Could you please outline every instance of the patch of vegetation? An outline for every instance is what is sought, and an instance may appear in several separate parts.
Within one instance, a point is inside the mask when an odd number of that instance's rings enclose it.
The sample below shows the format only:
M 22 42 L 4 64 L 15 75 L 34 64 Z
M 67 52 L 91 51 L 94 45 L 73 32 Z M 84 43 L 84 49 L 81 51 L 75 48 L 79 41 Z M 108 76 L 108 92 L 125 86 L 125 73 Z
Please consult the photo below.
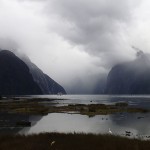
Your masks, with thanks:
M 43 133 L 36 135 L 37 134 L 31 135 L 26 135 L 28 136 L 22 135 L 6 135 L 0 136 L 0 150 L 149 150 L 150 148 L 150 141 L 142 141 L 138 139 L 130 139 L 117 136 L 109 135 L 104 135 L 84 134 L 78 134 L 74 133 L 74 134 L 48 133 Z
M 63 107 L 65 111 L 65 108 L 70 109 L 70 111 L 79 111 L 80 114 L 92 116 L 97 115 L 104 115 L 116 113 L 127 112 L 131 113 L 135 113 L 139 112 L 140 113 L 144 113 L 149 112 L 149 110 L 141 108 L 137 108 L 131 107 L 128 106 L 128 103 L 117 103 L 113 105 L 97 104 L 92 104 L 88 105 L 80 104 L 74 105 L 70 105 L 62 107 L 61 106 L 61 110 Z
M 32 101 L 26 100 L 22 100 L 24 101 L 6 101 L 0 102 L 0 110 L 1 112 L 16 113 L 31 114 L 36 114 L 34 115 L 39 114 L 44 115 L 48 114 L 48 108 L 46 106 L 42 105 L 39 104 L 38 101 L 34 101 L 30 100 Z
M 128 103 L 124 102 L 119 102 L 115 104 L 115 106 L 120 107 L 127 107 L 128 105 Z
M 0 101 L 0 112 L 17 113 L 39 115 L 46 115 L 49 113 L 60 113 L 65 112 L 67 113 L 72 112 L 79 113 L 85 115 L 91 116 L 98 115 L 104 115 L 116 113 L 120 113 L 124 112 L 135 113 L 139 112 L 140 113 L 145 113 L 150 111 L 147 109 L 133 107 L 129 107 L 128 104 L 129 103 L 118 103 L 109 105 L 103 104 L 91 104 L 87 105 L 83 104 L 74 104 L 76 105 L 71 104 L 67 106 L 60 106 L 58 107 L 50 105 L 48 99 L 41 99 L 37 98 L 39 99 L 31 99 L 15 100 L 7 101 L 9 100 L 4 101 Z M 41 102 L 42 100 L 44 103 L 43 105 Z M 51 99 L 50 100 L 51 102 Z

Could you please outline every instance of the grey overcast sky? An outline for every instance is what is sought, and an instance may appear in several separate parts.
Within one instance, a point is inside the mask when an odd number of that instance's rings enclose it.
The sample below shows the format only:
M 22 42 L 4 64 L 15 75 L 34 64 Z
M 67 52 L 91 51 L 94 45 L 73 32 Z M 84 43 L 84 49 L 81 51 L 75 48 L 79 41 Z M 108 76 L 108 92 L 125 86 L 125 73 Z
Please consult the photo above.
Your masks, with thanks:
M 150 0 L 0 0 L 0 47 L 3 49 L 15 49 L 26 54 L 34 63 L 52 78 L 62 85 L 68 92 L 79 90 L 84 93 L 90 92 L 96 83 L 103 75 L 108 73 L 112 66 L 123 61 L 135 59 L 135 51 L 130 47 L 133 45 L 141 49 L 145 52 L 150 52 Z

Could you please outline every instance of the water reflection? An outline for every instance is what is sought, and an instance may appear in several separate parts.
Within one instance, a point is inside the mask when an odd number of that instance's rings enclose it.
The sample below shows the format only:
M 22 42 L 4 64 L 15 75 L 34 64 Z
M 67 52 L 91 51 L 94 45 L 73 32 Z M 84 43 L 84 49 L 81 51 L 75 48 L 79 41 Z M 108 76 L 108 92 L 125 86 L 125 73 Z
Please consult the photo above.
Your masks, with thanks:
M 8 113 L 0 113 L 0 134 L 5 134 L 10 133 L 14 134 L 20 131 L 23 127 L 16 127 L 16 125 L 18 121 L 23 121 L 21 120 L 27 121 L 29 120 L 29 116 L 27 115 L 14 114 Z
M 150 113 L 140 114 L 142 113 L 134 113 L 130 114 L 126 113 L 121 114 L 111 115 L 110 119 L 112 120 L 114 126 L 116 126 L 116 125 L 120 127 L 121 129 L 122 127 L 122 131 L 130 131 L 134 134 L 132 135 L 150 135 L 150 129 L 149 125 L 150 121 Z
M 32 127 L 26 128 L 25 128 L 19 132 L 22 133 L 27 134 L 31 133 L 50 132 L 66 132 L 64 133 L 72 132 L 96 133 L 94 134 L 103 133 L 108 133 L 109 129 L 110 128 L 113 133 L 113 134 L 124 135 L 125 135 L 126 131 L 127 131 L 131 132 L 131 136 L 144 135 L 150 135 L 150 129 L 149 125 L 150 119 L 150 113 L 144 114 L 140 114 L 138 113 L 134 114 L 122 113 L 124 114 L 106 115 L 98 115 L 94 117 L 89 118 L 89 117 L 85 115 L 73 114 L 52 113 L 44 117 L 34 125 Z
M 32 133 L 49 132 L 66 132 L 64 133 L 73 132 L 83 132 L 87 133 L 89 132 L 94 133 L 98 133 L 102 132 L 105 133 L 108 129 L 107 124 L 106 126 L 106 121 L 108 122 L 109 121 L 108 118 L 110 116 L 107 116 L 107 120 L 106 120 L 106 116 L 98 116 L 89 118 L 88 116 L 76 114 L 70 114 L 56 113 L 52 113 L 45 116 L 35 125 L 30 128 L 28 128 L 28 133 Z M 24 130 L 22 130 L 21 133 L 24 133 Z
M 21 131 L 24 127 L 25 126 L 29 125 L 31 121 L 31 126 L 36 124 L 42 117 L 43 116 L 30 116 L 26 114 L 18 114 L 10 113 L 4 112 L 6 113 L 0 113 L 0 134 L 15 134 Z

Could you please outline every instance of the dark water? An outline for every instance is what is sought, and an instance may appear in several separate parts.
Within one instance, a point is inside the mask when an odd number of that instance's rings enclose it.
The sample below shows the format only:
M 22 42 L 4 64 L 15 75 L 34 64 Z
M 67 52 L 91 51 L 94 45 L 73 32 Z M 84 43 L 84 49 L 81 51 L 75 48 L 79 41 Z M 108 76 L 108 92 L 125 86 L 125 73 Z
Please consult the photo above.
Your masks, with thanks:
M 138 113 L 119 113 L 111 115 L 98 115 L 93 117 L 89 117 L 85 115 L 76 114 L 70 113 L 71 114 L 61 113 L 52 113 L 45 116 L 15 116 L 11 116 L 12 120 L 14 120 L 18 117 L 18 118 L 22 117 L 32 123 L 31 127 L 19 128 L 13 127 L 13 124 L 9 126 L 0 128 L 0 132 L 14 132 L 24 134 L 36 133 L 45 132 L 66 132 L 64 133 L 73 132 L 98 133 L 108 133 L 109 129 L 114 133 L 112 134 L 126 135 L 126 131 L 130 132 L 130 137 L 141 137 L 141 138 L 150 136 L 150 113 L 146 113 L 142 114 Z M 38 96 L 36 97 L 55 99 L 54 101 L 44 101 L 40 103 L 52 105 L 60 106 L 58 105 L 79 104 L 92 104 L 90 103 L 96 104 L 101 103 L 108 104 L 112 104 L 118 102 L 127 102 L 131 106 L 146 108 L 150 109 L 150 96 L 133 96 L 135 95 L 129 96 L 119 96 L 97 95 L 61 95 L 63 96 L 55 95 L 48 95 L 44 96 Z M 8 121 L 10 116 L 6 116 L 9 114 L 0 114 L 0 123 L 2 123 L 5 119 L 6 123 L 13 121 Z

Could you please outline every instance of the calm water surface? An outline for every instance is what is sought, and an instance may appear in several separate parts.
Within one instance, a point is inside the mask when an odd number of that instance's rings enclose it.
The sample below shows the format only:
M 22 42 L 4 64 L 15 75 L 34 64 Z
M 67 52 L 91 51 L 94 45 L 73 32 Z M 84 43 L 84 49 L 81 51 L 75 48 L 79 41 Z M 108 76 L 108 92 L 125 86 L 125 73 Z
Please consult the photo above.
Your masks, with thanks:
M 130 96 L 132 95 L 60 95 L 62 96 L 56 95 L 44 95 L 40 96 L 35 96 L 33 97 L 46 98 L 55 99 L 57 100 L 50 102 L 56 104 L 58 103 L 58 107 L 60 105 L 77 104 L 97 104 L 101 103 L 106 104 L 113 104 L 117 102 L 127 102 L 130 106 L 134 106 L 146 108 L 150 108 L 150 95 L 137 95 L 139 96 L 134 95 Z
M 89 117 L 85 115 L 76 114 L 70 113 L 71 114 L 63 113 L 51 113 L 45 116 L 26 116 L 27 120 L 32 122 L 32 126 L 30 127 L 22 128 L 18 128 L 16 132 L 18 133 L 25 134 L 45 132 L 64 132 L 66 133 L 71 132 L 98 133 L 108 133 L 109 127 L 114 134 L 125 135 L 127 131 L 131 132 L 130 136 L 134 137 L 141 136 L 149 136 L 150 134 L 150 113 L 141 114 L 139 113 L 131 113 L 133 114 L 125 113 L 119 113 L 111 115 L 98 115 L 93 117 Z M 33 96 L 36 97 L 55 99 L 54 101 L 50 101 L 45 103 L 45 101 L 44 101 L 40 103 L 51 105 L 56 105 L 56 106 L 72 104 L 99 104 L 97 103 L 112 104 L 118 102 L 128 102 L 128 103 L 132 108 L 132 106 L 146 108 L 150 109 L 150 97 L 149 95 L 143 96 L 142 95 L 138 96 L 124 96 L 96 95 L 61 95 L 63 96 L 55 95 L 48 95 L 44 96 Z M 9 126 L 9 130 L 5 128 L 1 128 L 0 131 L 13 131 L 17 129 L 12 127 L 10 128 Z M 0 119 L 1 120 L 3 120 L 2 117 Z

